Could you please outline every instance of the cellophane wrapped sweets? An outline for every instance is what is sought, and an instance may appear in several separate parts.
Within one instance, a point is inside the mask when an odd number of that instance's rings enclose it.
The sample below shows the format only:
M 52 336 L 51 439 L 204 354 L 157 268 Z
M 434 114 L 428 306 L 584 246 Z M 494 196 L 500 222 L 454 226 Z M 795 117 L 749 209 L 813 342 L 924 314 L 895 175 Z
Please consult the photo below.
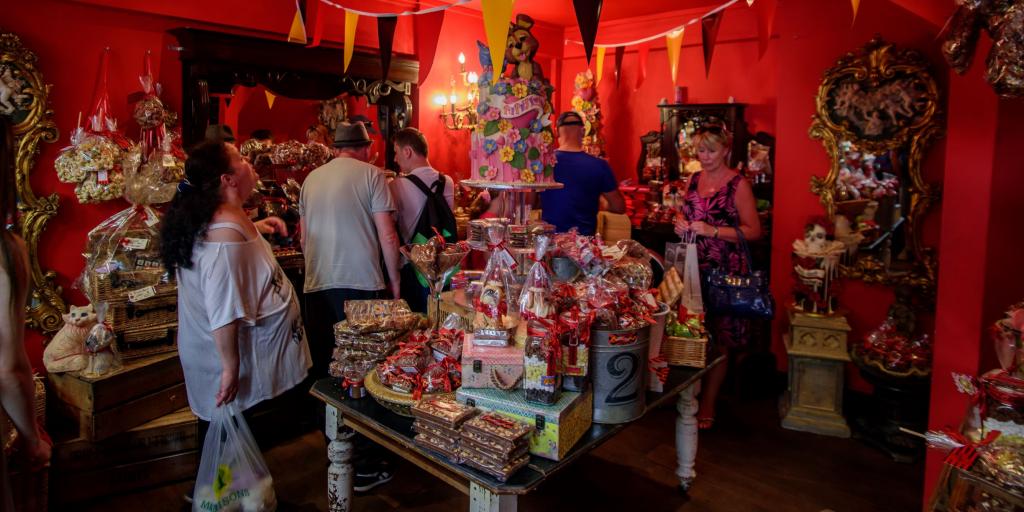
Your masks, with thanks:
M 511 285 L 515 281 L 512 272 L 516 265 L 515 260 L 504 244 L 504 230 L 491 225 L 487 230 L 492 252 L 485 270 L 481 292 L 474 302 L 475 313 L 473 322 L 474 334 L 473 344 L 488 346 L 506 346 L 510 343 L 514 330 L 518 324 L 518 316 Z
M 97 316 L 97 323 L 91 327 L 90 331 L 85 341 L 85 349 L 88 356 L 88 362 L 86 368 L 81 371 L 82 376 L 88 378 L 99 378 L 119 370 L 122 366 L 121 359 L 116 346 L 116 335 L 107 321 L 108 306 L 103 302 L 95 307 Z
M 518 302 L 520 317 L 523 321 L 551 320 L 557 316 L 557 311 L 552 300 L 552 280 L 544 260 L 549 246 L 550 238 L 544 234 L 537 237 L 533 264 L 527 274 Z

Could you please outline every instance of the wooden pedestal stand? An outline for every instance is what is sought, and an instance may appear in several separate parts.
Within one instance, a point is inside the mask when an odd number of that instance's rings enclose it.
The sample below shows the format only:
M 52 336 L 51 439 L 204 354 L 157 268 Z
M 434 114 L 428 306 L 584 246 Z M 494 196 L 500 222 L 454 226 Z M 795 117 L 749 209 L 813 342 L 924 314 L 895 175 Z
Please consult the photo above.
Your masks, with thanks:
M 846 438 L 852 434 L 842 414 L 845 363 L 850 361 L 847 346 L 847 334 L 851 330 L 844 316 L 825 316 L 813 315 L 797 311 L 790 311 L 791 332 L 784 337 L 789 359 L 789 378 L 788 391 L 783 397 L 780 407 L 783 419 L 782 426 L 788 429 Z

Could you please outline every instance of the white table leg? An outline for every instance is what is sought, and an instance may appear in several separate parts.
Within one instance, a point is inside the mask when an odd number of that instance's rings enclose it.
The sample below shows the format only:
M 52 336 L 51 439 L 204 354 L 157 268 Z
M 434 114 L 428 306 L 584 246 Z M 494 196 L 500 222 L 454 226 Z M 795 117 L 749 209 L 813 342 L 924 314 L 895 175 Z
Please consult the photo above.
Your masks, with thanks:
M 330 465 L 328 469 L 328 500 L 330 512 L 348 512 L 351 508 L 353 488 L 353 479 L 354 471 L 351 462 L 353 454 L 352 432 L 343 430 L 343 420 L 340 411 L 331 405 L 326 405 L 326 434 L 330 441 L 327 448 Z
M 696 477 L 695 464 L 698 442 L 698 422 L 696 417 L 699 407 L 697 396 L 700 389 L 700 381 L 679 393 L 677 404 L 677 410 L 679 414 L 676 420 L 677 475 L 683 488 L 688 489 Z
M 470 512 L 515 512 L 517 509 L 517 500 L 518 496 L 513 494 L 495 494 L 486 488 L 474 482 L 470 482 Z

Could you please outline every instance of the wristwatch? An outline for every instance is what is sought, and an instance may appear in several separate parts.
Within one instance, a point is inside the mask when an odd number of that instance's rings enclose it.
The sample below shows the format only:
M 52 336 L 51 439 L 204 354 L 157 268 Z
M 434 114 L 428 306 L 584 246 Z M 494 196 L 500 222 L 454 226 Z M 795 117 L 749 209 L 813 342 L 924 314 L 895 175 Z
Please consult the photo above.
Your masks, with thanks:
M 719 229 L 717 226 L 713 226 L 713 238 L 717 239 L 719 234 Z

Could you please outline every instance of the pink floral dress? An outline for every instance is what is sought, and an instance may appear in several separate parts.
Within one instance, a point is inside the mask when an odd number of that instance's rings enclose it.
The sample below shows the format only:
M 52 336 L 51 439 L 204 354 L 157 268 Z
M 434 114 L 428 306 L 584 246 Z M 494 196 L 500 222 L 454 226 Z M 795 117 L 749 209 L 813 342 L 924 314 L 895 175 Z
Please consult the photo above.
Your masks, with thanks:
M 689 222 L 702 221 L 711 226 L 724 227 L 735 227 L 739 225 L 739 215 L 735 200 L 736 189 L 743 178 L 738 175 L 734 177 L 726 184 L 709 197 L 700 197 L 698 185 L 703 174 L 701 171 L 691 178 L 684 200 L 683 212 Z M 715 268 L 730 273 L 746 272 L 743 256 L 738 244 L 709 237 L 697 237 L 698 259 L 702 278 Z M 714 342 L 729 348 L 746 346 L 749 338 L 747 334 L 749 322 L 745 319 L 716 315 L 709 313 L 706 319 L 706 325 L 713 338 Z

